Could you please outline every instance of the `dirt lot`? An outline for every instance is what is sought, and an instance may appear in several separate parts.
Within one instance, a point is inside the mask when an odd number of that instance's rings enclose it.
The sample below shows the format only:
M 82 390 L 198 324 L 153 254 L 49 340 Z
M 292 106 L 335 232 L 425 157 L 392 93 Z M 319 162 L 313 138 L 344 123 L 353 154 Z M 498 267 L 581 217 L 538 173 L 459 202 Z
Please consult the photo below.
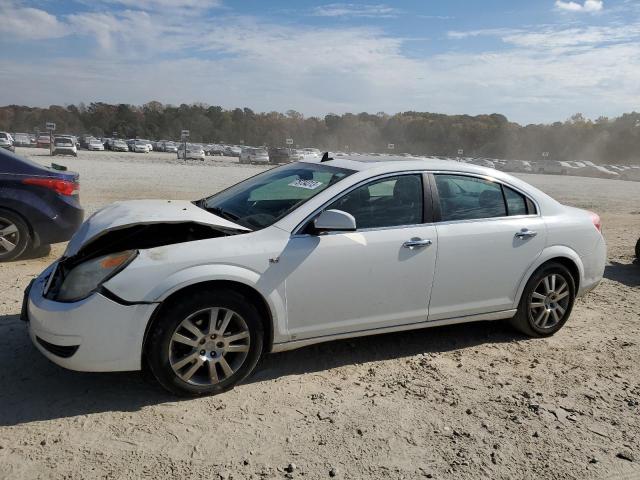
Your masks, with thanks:
M 585 178 L 525 175 L 521 176 L 563 202 L 601 213 L 611 256 L 602 286 L 577 303 L 570 322 L 553 338 L 535 341 L 518 335 L 499 322 L 454 326 L 330 343 L 266 357 L 245 384 L 222 396 L 184 401 L 168 396 L 139 373 L 95 374 L 68 372 L 48 362 L 30 343 L 18 317 L 23 287 L 64 249 L 57 244 L 48 257 L 0 265 L 0 437 L 0 478 L 235 478 L 417 478 L 640 478 L 640 265 L 633 264 L 633 246 L 640 235 L 640 183 Z M 180 163 L 172 155 L 81 152 L 77 159 L 56 159 L 82 175 L 81 198 L 89 213 L 110 201 L 132 198 L 198 198 L 260 171 L 261 167 L 241 166 L 232 158 Z M 22 150 L 38 161 L 49 162 L 44 150 Z

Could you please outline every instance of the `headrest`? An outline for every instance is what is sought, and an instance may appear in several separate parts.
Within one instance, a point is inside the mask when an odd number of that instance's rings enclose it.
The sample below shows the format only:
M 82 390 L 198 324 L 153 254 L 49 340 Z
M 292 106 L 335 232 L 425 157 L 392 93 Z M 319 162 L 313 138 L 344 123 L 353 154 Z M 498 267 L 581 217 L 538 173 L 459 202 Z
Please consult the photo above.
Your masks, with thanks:
M 399 177 L 394 186 L 394 193 L 393 191 L 394 198 L 398 199 L 404 203 L 419 201 L 422 195 L 421 181 L 417 176 L 411 175 L 409 176 L 403 176 Z
M 436 181 L 439 195 L 442 198 L 449 198 L 453 196 L 453 193 L 450 185 L 448 181 L 444 180 L 445 181 Z
M 479 205 L 482 207 L 492 207 L 499 206 L 503 201 L 501 192 L 496 190 L 484 190 L 479 197 Z

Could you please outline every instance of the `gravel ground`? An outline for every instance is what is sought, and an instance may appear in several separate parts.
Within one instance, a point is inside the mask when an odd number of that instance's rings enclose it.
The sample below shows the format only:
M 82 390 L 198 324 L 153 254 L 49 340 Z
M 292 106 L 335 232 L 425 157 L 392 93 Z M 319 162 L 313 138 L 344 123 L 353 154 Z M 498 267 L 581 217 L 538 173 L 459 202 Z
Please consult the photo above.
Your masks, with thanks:
M 169 397 L 140 373 L 96 374 L 68 372 L 50 363 L 33 348 L 18 317 L 23 287 L 62 251 L 65 245 L 56 245 L 47 257 L 0 264 L 0 444 L 0 478 L 237 478 L 505 478 L 640 478 L 640 265 L 633 264 L 633 246 L 640 235 L 640 188 L 637 183 L 577 177 L 521 175 L 526 180 L 568 204 L 597 211 L 603 218 L 610 256 L 602 285 L 577 303 L 569 323 L 553 338 L 533 340 L 520 336 L 498 322 L 453 326 L 329 343 L 265 357 L 252 377 L 234 390 L 221 396 L 184 401 Z M 81 196 L 88 213 L 111 201 L 133 198 L 198 198 L 260 171 L 262 167 L 237 165 L 237 160 L 225 158 L 196 162 L 177 161 L 172 154 L 119 154 L 83 151 L 75 159 L 55 159 L 81 174 Z M 42 149 L 19 151 L 45 164 L 51 160 Z

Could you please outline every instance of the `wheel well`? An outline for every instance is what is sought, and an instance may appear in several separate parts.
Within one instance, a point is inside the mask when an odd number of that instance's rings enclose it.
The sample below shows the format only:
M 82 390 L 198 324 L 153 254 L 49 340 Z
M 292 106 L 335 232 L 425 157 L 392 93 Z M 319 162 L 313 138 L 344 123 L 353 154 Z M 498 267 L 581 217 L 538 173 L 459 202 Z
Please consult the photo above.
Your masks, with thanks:
M 558 263 L 562 265 L 568 269 L 571 274 L 574 281 L 576 295 L 578 291 L 580 286 L 580 277 L 579 270 L 577 266 L 574 261 L 569 258 L 565 257 L 556 257 L 546 261 L 542 266 L 551 263 Z
M 245 284 L 239 282 L 223 280 L 216 280 L 214 281 L 202 282 L 187 286 L 169 295 L 154 311 L 146 327 L 144 336 L 142 352 L 144 356 L 145 347 L 148 335 L 157 319 L 165 308 L 172 303 L 178 301 L 182 298 L 191 294 L 195 291 L 219 289 L 228 289 L 236 291 L 240 293 L 250 300 L 252 304 L 256 307 L 264 325 L 264 331 L 265 335 L 263 347 L 263 352 L 267 353 L 271 351 L 273 340 L 273 320 L 271 311 L 266 301 L 261 294 L 251 287 Z

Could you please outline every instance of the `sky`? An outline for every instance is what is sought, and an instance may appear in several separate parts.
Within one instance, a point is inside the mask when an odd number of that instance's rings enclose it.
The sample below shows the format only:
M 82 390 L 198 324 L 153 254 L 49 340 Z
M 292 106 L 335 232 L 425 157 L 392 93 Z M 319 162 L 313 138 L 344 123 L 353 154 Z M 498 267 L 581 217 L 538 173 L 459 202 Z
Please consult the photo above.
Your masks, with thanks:
M 339 3 L 305 0 L 0 0 L 0 45 L 3 60 L 0 69 L 0 105 L 16 104 L 34 106 L 62 105 L 95 102 L 142 104 L 152 100 L 175 105 L 198 102 L 227 108 L 248 107 L 258 112 L 295 110 L 309 116 L 337 113 L 422 111 L 471 115 L 500 113 L 521 124 L 560 122 L 579 112 L 590 118 L 609 117 L 640 109 L 640 0 L 412 0 Z

